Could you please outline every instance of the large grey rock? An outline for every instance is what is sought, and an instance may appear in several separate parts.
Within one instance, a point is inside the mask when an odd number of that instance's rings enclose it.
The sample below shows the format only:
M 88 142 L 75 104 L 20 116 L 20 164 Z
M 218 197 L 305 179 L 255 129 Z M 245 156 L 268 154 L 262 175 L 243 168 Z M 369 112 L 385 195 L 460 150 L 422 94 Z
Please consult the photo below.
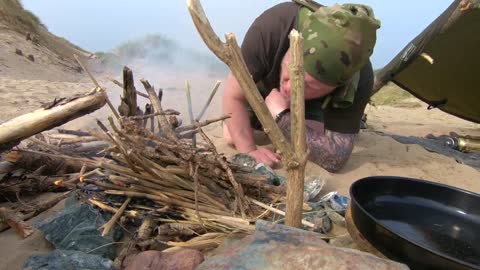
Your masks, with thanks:
M 188 249 L 183 249 L 174 252 L 146 251 L 139 254 L 133 259 L 132 263 L 128 266 L 126 270 L 155 270 L 159 269 L 166 270 L 192 270 L 196 268 L 199 264 L 203 262 L 204 258 L 201 252 L 196 250 Z
M 222 251 L 218 254 L 209 258 L 195 269 L 201 270 L 222 269 L 263 269 L 267 270 L 292 269 L 344 269 L 367 270 L 398 270 L 409 269 L 407 266 L 393 261 L 383 259 L 370 254 L 351 249 L 339 248 L 331 246 L 321 239 L 318 234 L 281 225 L 268 223 L 264 221 L 257 221 L 255 233 L 232 245 L 226 247 L 222 247 Z
M 56 250 L 44 255 L 34 255 L 30 257 L 24 265 L 23 270 L 93 270 L 109 270 L 113 269 L 113 263 L 112 261 L 101 257 L 97 255 L 92 255 L 77 251 Z
M 122 232 L 118 229 L 106 237 L 102 237 L 101 232 L 98 228 L 106 222 L 106 219 L 95 209 L 88 205 L 79 202 L 72 198 L 68 199 L 65 210 L 58 214 L 40 222 L 36 227 L 44 234 L 45 238 L 55 246 L 55 248 L 63 250 L 71 250 L 80 251 L 112 259 L 116 258 L 116 245 L 109 245 L 110 243 L 119 241 Z

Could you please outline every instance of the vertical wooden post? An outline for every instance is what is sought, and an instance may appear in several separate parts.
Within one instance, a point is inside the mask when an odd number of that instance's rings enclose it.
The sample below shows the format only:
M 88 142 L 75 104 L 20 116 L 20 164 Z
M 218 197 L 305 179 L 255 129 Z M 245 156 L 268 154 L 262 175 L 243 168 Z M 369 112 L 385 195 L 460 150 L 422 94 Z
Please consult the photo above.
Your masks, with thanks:
M 134 85 L 133 73 L 126 65 L 123 70 L 123 95 L 121 99 L 121 104 L 119 107 L 119 113 L 123 116 L 129 117 L 130 116 L 135 116 L 137 113 L 137 98 L 136 89 Z
M 295 158 L 298 163 L 287 167 L 288 172 L 287 193 L 286 225 L 297 227 L 301 227 L 304 186 L 304 181 L 305 169 L 307 158 L 306 133 L 305 128 L 305 109 L 304 86 L 303 42 L 302 36 L 294 28 L 290 34 L 290 45 L 291 61 L 288 67 L 292 84 L 290 111 L 291 111 L 291 136 Z

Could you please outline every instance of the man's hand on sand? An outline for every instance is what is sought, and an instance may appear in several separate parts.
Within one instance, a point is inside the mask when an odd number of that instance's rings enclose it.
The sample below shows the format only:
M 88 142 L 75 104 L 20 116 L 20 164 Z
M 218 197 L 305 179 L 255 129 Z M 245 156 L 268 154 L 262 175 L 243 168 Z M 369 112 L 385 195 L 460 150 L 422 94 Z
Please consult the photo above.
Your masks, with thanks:
M 289 108 L 290 104 L 288 99 L 277 90 L 279 89 L 273 89 L 267 97 L 266 96 L 265 102 L 270 112 L 274 117 L 284 110 L 288 108 Z
M 274 166 L 278 164 L 280 160 L 280 156 L 270 150 L 266 148 L 259 148 L 257 149 L 252 151 L 247 154 L 251 156 L 256 160 L 257 163 L 263 163 L 268 166 L 273 168 Z

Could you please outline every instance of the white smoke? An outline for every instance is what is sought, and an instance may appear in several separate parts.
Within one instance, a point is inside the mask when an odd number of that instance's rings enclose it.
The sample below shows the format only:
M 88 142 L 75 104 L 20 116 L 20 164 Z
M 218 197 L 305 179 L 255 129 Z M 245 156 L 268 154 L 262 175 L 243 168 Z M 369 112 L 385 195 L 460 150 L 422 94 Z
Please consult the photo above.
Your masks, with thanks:
M 162 103 L 164 108 L 179 110 L 184 123 L 189 122 L 186 94 L 186 80 L 190 83 L 194 116 L 198 115 L 208 98 L 215 84 L 219 80 L 223 81 L 228 73 L 228 67 L 223 63 L 212 53 L 202 53 L 183 47 L 177 42 L 160 35 L 148 35 L 142 38 L 126 42 L 116 47 L 112 52 L 99 55 L 105 68 L 109 69 L 114 78 L 122 82 L 122 66 L 128 66 L 133 72 L 136 87 L 137 91 L 145 92 L 139 79 L 146 79 L 157 89 L 163 89 L 163 96 Z M 221 116 L 221 111 L 220 99 L 223 87 L 221 86 L 203 119 Z M 138 101 L 140 109 L 143 109 L 147 100 L 139 97 Z

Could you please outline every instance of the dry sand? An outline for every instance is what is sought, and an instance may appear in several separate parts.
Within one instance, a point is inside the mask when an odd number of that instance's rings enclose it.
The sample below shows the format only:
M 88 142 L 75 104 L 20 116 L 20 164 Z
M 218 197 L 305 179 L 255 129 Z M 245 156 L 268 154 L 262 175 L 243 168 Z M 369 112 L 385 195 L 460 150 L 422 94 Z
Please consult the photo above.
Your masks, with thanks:
M 454 159 L 438 154 L 429 152 L 417 145 L 404 145 L 387 136 L 378 135 L 377 131 L 410 136 L 424 136 L 430 133 L 437 135 L 447 134 L 452 131 L 474 135 L 480 135 L 479 125 L 468 122 L 436 110 L 428 111 L 425 104 L 416 108 L 384 106 L 367 108 L 368 122 L 371 130 L 364 130 L 358 135 L 353 153 L 347 165 L 339 173 L 333 174 L 327 172 L 316 165 L 308 163 L 306 175 L 320 175 L 328 181 L 323 192 L 336 191 L 346 195 L 351 184 L 360 178 L 379 175 L 413 177 L 451 185 L 475 192 L 480 193 L 480 173 L 477 169 L 457 163 Z M 55 98 L 89 91 L 94 85 L 85 77 L 79 77 L 77 73 L 70 76 L 64 65 L 53 64 L 40 56 L 35 64 L 15 55 L 9 48 L 6 56 L 0 52 L 0 123 L 38 108 L 42 103 L 51 101 Z M 184 80 L 189 78 L 192 88 L 195 116 L 200 111 L 217 79 L 213 77 L 209 78 L 201 74 L 180 74 L 172 71 L 146 72 L 147 78 L 156 86 L 164 87 L 164 107 L 178 110 L 182 112 L 184 123 L 188 122 L 184 85 Z M 38 232 L 24 241 L 10 230 L 0 234 L 0 269 L 20 269 L 25 259 L 31 254 L 46 252 L 51 248 Z M 86 129 L 95 128 L 94 118 L 105 119 L 110 113 L 107 106 L 99 111 L 66 124 L 64 128 L 77 129 Z M 216 124 L 206 129 L 220 152 L 229 155 L 235 154 L 235 150 L 225 144 L 221 137 L 221 124 Z M 107 74 L 98 77 L 103 86 L 107 87 L 110 98 L 114 104 L 118 105 L 121 89 L 109 82 Z M 215 98 L 204 119 L 221 115 L 220 100 L 221 90 Z M 143 89 L 138 80 L 143 76 L 133 68 L 137 90 Z M 55 209 L 38 217 L 28 223 L 42 219 L 57 210 Z M 0 38 L 6 39 L 13 44 L 12 36 L 0 36 Z M 17 73 L 11 68 L 12 64 L 18 65 Z M 140 97 L 140 105 L 146 104 Z M 418 103 L 417 99 L 408 102 Z M 28 51 L 30 46 L 22 49 Z M 120 74 L 114 74 L 118 79 Z M 55 71 L 48 72 L 49 68 Z
M 429 152 L 417 145 L 404 145 L 387 136 L 380 135 L 374 131 L 380 131 L 402 135 L 423 136 L 430 133 L 437 135 L 446 134 L 451 131 L 475 135 L 479 133 L 479 125 L 470 123 L 436 110 L 428 111 L 425 106 L 414 108 L 400 108 L 385 106 L 367 108 L 368 122 L 371 130 L 364 130 L 358 135 L 353 153 L 347 165 L 338 173 L 332 175 L 311 162 L 307 166 L 306 175 L 320 175 L 328 181 L 323 192 L 336 191 L 347 196 L 350 185 L 356 180 L 370 176 L 401 176 L 429 180 L 454 186 L 480 193 L 480 173 L 477 169 L 457 163 L 454 159 L 438 154 Z M 9 78 L 0 78 L 0 106 L 1 114 L 0 121 L 5 121 L 14 117 L 35 109 L 43 102 L 51 101 L 56 97 L 65 96 L 90 90 L 94 85 L 86 80 L 77 83 L 47 80 L 24 80 Z M 38 232 L 24 241 L 10 230 L 0 234 L 0 269 L 19 269 L 25 260 L 30 254 L 46 252 L 51 248 Z M 186 104 L 183 78 L 175 81 L 163 81 L 159 79 L 156 85 L 163 85 L 172 89 L 164 92 L 165 108 L 179 109 L 187 123 Z M 195 78 L 191 80 L 196 114 L 207 99 L 211 89 L 215 82 L 215 78 L 205 79 Z M 94 118 L 105 119 L 110 113 L 108 108 L 104 107 L 99 111 L 66 124 L 65 128 L 76 129 L 89 129 L 95 127 Z M 236 154 L 235 150 L 228 146 L 221 138 L 221 124 L 214 124 L 206 130 L 220 152 L 229 155 Z M 118 104 L 121 90 L 101 76 L 100 80 L 109 90 L 109 95 L 114 104 Z M 221 91 L 216 97 L 207 114 L 208 118 L 221 115 L 220 102 Z M 29 222 L 30 223 L 48 216 L 48 212 Z M 141 89 L 140 84 L 136 81 L 137 89 Z M 172 78 L 166 75 L 161 78 Z M 280 169 L 279 173 L 286 173 Z

